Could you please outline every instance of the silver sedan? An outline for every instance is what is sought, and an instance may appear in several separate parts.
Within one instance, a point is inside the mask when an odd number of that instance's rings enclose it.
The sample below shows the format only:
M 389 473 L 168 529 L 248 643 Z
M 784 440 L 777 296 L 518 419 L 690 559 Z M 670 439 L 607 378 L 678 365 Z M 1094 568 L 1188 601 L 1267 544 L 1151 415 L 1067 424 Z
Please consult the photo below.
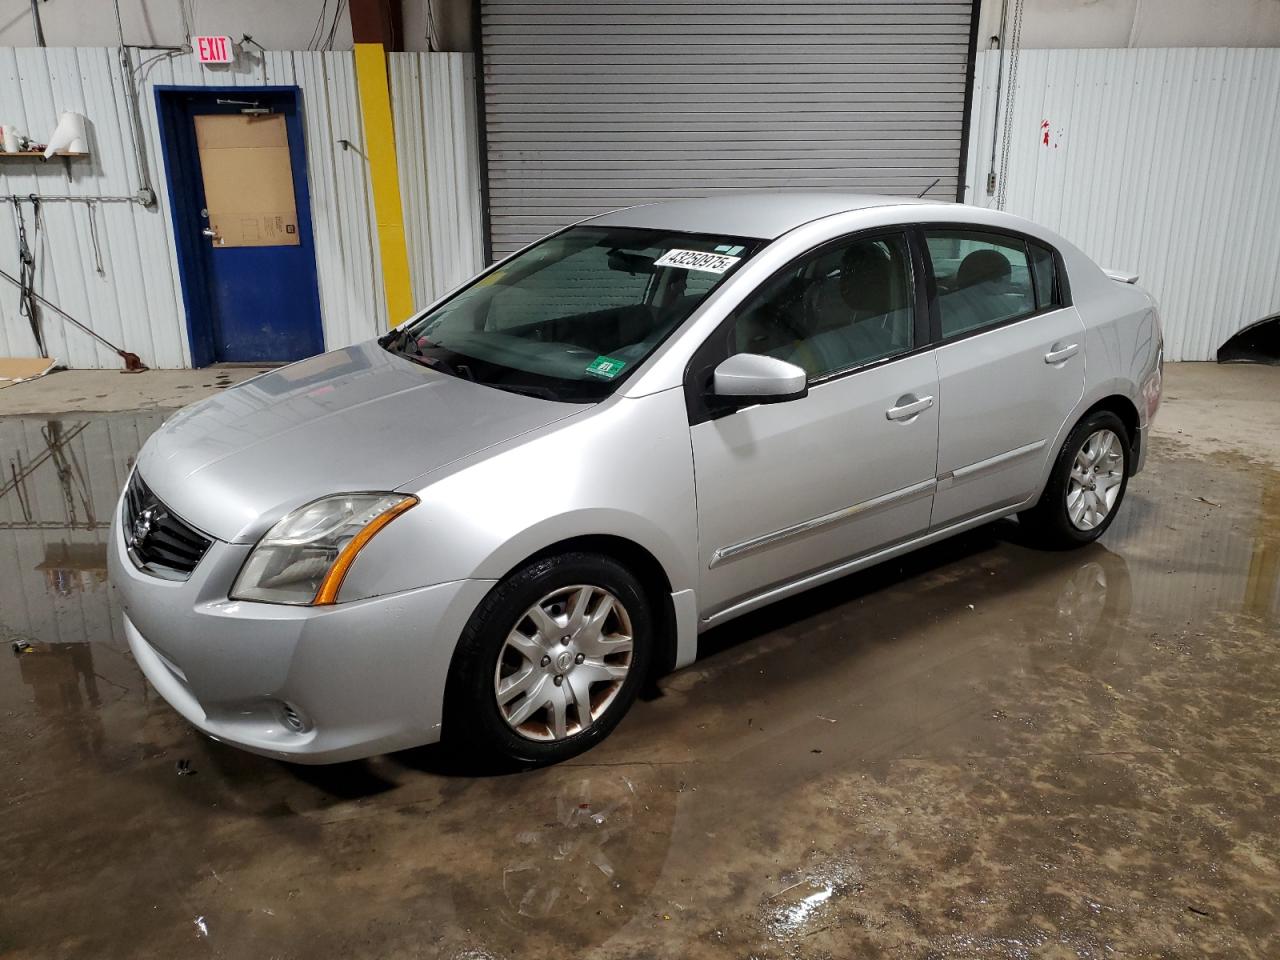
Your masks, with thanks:
M 1087 544 L 1107 530 L 1147 452 L 1149 425 L 1160 400 L 1162 351 L 1156 304 L 1131 278 L 1105 272 L 1064 239 L 1023 219 L 976 207 L 865 196 L 778 193 L 677 201 L 616 211 L 572 226 L 520 251 L 378 340 L 310 358 L 183 409 L 144 445 L 115 517 L 109 560 L 133 654 L 152 684 L 178 712 L 214 739 L 298 763 L 338 761 L 445 739 L 518 764 L 558 761 L 593 746 L 619 723 L 645 679 L 693 661 L 701 632 L 756 608 L 983 523 L 1014 514 L 1048 548 Z

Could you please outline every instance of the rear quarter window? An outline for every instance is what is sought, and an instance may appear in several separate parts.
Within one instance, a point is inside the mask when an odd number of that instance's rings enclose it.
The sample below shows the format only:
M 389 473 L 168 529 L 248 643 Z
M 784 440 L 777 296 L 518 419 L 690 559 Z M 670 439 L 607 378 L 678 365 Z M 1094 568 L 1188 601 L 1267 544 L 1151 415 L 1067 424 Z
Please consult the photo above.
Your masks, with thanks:
M 1047 309 L 1064 305 L 1054 251 L 1048 247 L 1031 240 L 1028 244 L 1031 261 L 1031 271 L 1036 299 L 1039 309 Z

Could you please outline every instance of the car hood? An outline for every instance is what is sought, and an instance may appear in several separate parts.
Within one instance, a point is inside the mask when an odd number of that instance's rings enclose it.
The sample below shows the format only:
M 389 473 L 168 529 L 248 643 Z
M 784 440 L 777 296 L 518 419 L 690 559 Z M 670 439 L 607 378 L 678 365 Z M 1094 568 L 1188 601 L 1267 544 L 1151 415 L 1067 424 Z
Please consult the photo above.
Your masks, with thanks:
M 371 342 L 316 356 L 252 379 L 180 411 L 146 442 L 136 467 L 157 497 L 184 520 L 217 539 L 233 542 L 254 541 L 288 510 L 328 494 L 392 489 L 451 462 L 583 410 L 583 405 L 553 402 L 503 391 L 440 373 L 393 354 Z

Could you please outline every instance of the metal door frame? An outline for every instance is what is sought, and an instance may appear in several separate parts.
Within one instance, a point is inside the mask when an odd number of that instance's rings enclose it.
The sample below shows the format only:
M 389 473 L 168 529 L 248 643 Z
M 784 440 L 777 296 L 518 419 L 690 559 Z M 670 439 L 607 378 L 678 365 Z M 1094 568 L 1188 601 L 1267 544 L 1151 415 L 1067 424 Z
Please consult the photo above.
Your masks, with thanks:
M 291 145 L 290 158 L 295 190 L 300 240 L 312 253 L 305 278 L 317 292 L 317 319 L 323 344 L 323 319 L 320 307 L 303 122 L 301 90 L 297 85 L 237 86 L 157 85 L 154 89 L 161 154 L 163 158 L 181 292 L 186 312 L 186 327 L 192 367 L 204 367 L 216 362 L 213 312 L 208 297 L 208 276 L 200 243 L 201 216 L 194 192 L 177 188 L 184 184 L 202 183 L 199 167 L 192 168 L 190 158 L 196 157 L 193 131 L 187 127 L 186 98 L 192 95 L 268 96 L 287 99 L 293 110 L 284 115 Z M 300 146 L 296 152 L 292 149 L 294 141 Z

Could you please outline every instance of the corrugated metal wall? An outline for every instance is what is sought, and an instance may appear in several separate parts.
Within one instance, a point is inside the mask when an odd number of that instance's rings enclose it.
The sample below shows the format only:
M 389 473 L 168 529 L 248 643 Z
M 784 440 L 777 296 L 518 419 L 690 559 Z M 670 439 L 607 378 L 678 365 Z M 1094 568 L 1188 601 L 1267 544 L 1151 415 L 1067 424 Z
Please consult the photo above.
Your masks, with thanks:
M 415 303 L 422 308 L 470 278 L 483 267 L 482 226 L 480 211 L 480 174 L 474 91 L 474 58 L 469 54 L 439 54 L 390 53 L 389 72 L 407 241 Z
M 1280 312 L 1280 186 L 1275 155 L 1280 148 L 1280 49 L 1179 48 L 1175 49 L 1025 50 L 1020 53 L 1009 146 L 1005 209 L 1056 229 L 1104 266 L 1136 271 L 1161 304 L 1169 360 L 1210 360 L 1228 337 L 1247 324 Z M 980 205 L 995 205 L 985 188 L 991 157 L 997 54 L 989 51 L 978 57 L 965 198 Z M 1002 155 L 1003 113 L 997 143 L 997 169 Z
M 37 249 L 37 290 L 109 339 L 124 344 L 153 365 L 180 366 L 187 362 L 185 338 L 174 319 L 182 313 L 173 278 L 172 247 L 159 210 L 145 211 L 133 203 L 51 203 L 45 205 Z M 7 195 L 131 195 L 137 188 L 120 70 L 109 48 L 55 49 L 0 48 L 0 85 L 5 123 L 12 123 L 39 140 L 47 139 L 61 110 L 82 111 L 89 119 L 90 160 L 75 160 L 69 183 L 62 164 L 25 160 L 0 160 L 0 193 Z M 118 359 L 53 316 L 44 325 L 50 354 L 75 367 L 119 366 Z M 0 281 L 0 355 L 34 356 L 35 346 L 28 328 L 17 318 L 17 290 Z M 14 274 L 18 263 L 13 204 L 0 203 L 0 266 Z M 102 259 L 102 273 L 97 272 L 94 237 Z M 23 205 L 29 232 L 32 228 L 31 206 Z
M 971 0 L 700 0 L 666 0 L 643 4 L 617 0 L 481 0 L 481 15 L 492 250 L 499 256 L 574 220 L 613 208 L 675 196 L 702 196 L 717 190 L 781 187 L 833 188 L 914 195 L 939 178 L 933 197 L 956 197 L 972 9 Z
M 190 360 L 152 88 L 156 85 L 213 86 L 297 85 L 301 90 L 318 276 L 326 346 L 333 348 L 372 336 L 387 325 L 354 67 L 350 53 L 287 52 L 245 53 L 234 68 L 203 68 L 186 56 L 138 62 L 146 152 L 160 203 L 149 210 L 127 201 L 95 204 L 52 202 L 43 205 L 36 290 L 154 367 L 186 367 Z M 0 195 L 37 193 L 50 196 L 133 195 L 138 185 L 121 70 L 113 48 L 2 48 L 0 54 L 3 122 L 16 124 L 37 138 L 47 138 L 61 110 L 74 110 L 88 117 L 91 158 L 71 162 L 71 182 L 60 162 L 0 160 Z M 479 216 L 474 161 L 466 172 L 443 162 L 416 169 L 401 162 L 404 209 L 412 227 L 411 267 L 415 293 L 426 296 L 448 277 L 479 267 Z M 402 138 L 418 144 L 454 138 L 472 93 L 454 78 L 469 70 L 468 54 L 396 54 L 391 88 Z M 116 367 L 119 359 L 50 315 L 44 324 L 50 353 L 72 367 Z M 0 293 L 0 355 L 29 356 L 36 353 L 30 332 L 17 316 L 17 291 L 4 283 Z M 0 266 L 15 274 L 17 258 L 13 204 L 0 203 Z M 437 225 L 456 261 L 430 245 Z M 439 198 L 450 198 L 441 212 L 431 207 Z M 425 213 L 426 231 L 416 226 Z

